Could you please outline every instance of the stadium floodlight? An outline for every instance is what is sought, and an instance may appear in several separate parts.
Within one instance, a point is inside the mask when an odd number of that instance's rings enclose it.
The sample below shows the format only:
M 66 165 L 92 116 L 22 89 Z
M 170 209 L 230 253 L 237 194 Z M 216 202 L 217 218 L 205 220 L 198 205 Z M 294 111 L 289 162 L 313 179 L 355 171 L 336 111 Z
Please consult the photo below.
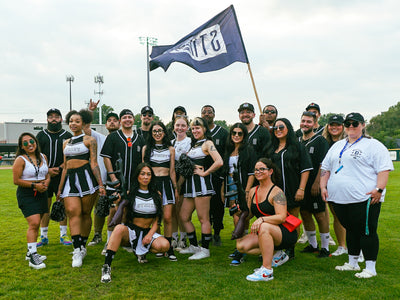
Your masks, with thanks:
M 72 99 L 71 84 L 74 80 L 74 76 L 72 75 L 67 75 L 66 77 L 66 81 L 69 82 L 69 90 L 70 106 L 70 112 L 72 109 Z
M 104 82 L 103 76 L 99 74 L 94 77 L 94 82 L 98 84 L 98 91 L 95 90 L 94 93 L 95 95 L 99 95 L 99 101 L 104 92 L 101 90 L 101 86 Z M 100 102 L 99 111 L 99 124 L 102 124 L 102 111 L 101 107 L 102 105 Z

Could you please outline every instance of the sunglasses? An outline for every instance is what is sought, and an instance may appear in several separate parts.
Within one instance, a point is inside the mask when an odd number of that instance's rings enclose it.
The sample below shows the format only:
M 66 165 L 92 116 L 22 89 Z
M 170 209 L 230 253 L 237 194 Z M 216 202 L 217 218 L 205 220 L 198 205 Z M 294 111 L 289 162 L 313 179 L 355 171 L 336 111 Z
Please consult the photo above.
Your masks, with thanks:
M 154 115 L 151 113 L 146 113 L 142 114 L 143 117 L 147 117 L 145 116 L 150 117 L 151 117 Z
M 215 113 L 211 110 L 204 110 L 200 113 L 203 114 L 212 114 Z
M 160 130 L 152 130 L 152 133 L 155 134 L 162 134 L 164 132 L 163 129 L 158 129 Z
M 269 168 L 265 168 L 263 167 L 261 168 L 256 168 L 254 169 L 254 173 L 263 173 L 265 171 L 269 170 Z
M 266 110 L 265 109 L 264 114 L 276 114 L 276 111 L 274 110 Z
M 22 146 L 26 146 L 24 147 L 28 146 L 28 141 L 24 141 L 22 144 L 24 145 Z M 35 141 L 32 139 L 30 139 L 29 142 L 29 144 L 35 144 Z
M 232 136 L 236 136 L 236 135 L 240 137 L 243 136 L 243 132 L 241 131 L 232 131 Z
M 281 125 L 273 127 L 274 131 L 280 130 L 281 131 L 285 129 L 285 126 L 284 125 Z
M 349 128 L 351 125 L 355 128 L 359 126 L 360 122 L 356 121 L 350 122 L 351 121 L 346 121 L 343 123 L 346 128 Z

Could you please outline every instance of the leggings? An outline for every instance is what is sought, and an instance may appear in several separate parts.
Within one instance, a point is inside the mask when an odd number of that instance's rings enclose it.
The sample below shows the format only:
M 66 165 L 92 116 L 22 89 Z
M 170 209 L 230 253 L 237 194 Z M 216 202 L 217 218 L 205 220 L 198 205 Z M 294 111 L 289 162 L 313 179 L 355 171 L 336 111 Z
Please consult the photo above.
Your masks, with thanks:
M 369 206 L 368 223 L 369 234 L 366 236 L 366 213 L 368 200 L 360 203 L 342 204 L 332 203 L 335 212 L 340 222 L 346 230 L 346 241 L 349 255 L 358 256 L 361 249 L 366 260 L 376 261 L 379 249 L 379 240 L 377 232 L 378 222 L 381 206 L 381 202 Z

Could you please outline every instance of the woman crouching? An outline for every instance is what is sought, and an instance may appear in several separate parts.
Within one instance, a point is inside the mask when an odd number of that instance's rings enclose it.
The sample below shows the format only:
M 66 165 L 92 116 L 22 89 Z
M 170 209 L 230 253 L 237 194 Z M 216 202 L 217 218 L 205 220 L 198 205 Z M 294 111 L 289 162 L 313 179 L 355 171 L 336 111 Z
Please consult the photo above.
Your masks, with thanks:
M 250 217 L 255 216 L 258 218 L 253 223 L 251 227 L 251 233 L 237 241 L 237 248 L 239 252 L 255 255 L 262 255 L 263 262 L 261 267 L 255 270 L 253 274 L 247 276 L 246 279 L 250 281 L 268 281 L 273 279 L 273 273 L 272 266 L 276 267 L 282 264 L 288 260 L 288 256 L 284 255 L 284 251 L 278 251 L 280 256 L 275 259 L 274 254 L 274 250 L 285 249 L 294 246 L 297 240 L 297 231 L 290 232 L 282 224 L 285 220 L 287 216 L 287 203 L 286 198 L 282 190 L 275 185 L 278 176 L 276 167 L 268 158 L 262 158 L 257 161 L 254 169 L 255 177 L 260 183 L 260 185 L 252 188 L 250 191 L 249 199 Z
M 104 264 L 102 268 L 102 273 L 101 282 L 105 283 L 111 281 L 111 263 L 120 245 L 132 247 L 134 252 L 138 258 L 139 263 L 146 263 L 145 255 L 150 251 L 154 253 L 165 252 L 170 248 L 169 241 L 156 232 L 161 221 L 162 215 L 162 201 L 155 184 L 155 177 L 151 167 L 148 163 L 140 163 L 135 171 L 133 185 L 130 190 L 126 207 L 126 225 L 120 224 L 116 226 L 112 234 L 108 243 Z

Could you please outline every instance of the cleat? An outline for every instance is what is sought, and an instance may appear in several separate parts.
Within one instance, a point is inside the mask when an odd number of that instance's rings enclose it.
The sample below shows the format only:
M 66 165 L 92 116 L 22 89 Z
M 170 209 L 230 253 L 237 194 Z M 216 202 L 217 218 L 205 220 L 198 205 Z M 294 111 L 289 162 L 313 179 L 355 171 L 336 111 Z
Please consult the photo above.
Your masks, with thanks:
M 360 278 L 370 278 L 376 276 L 377 276 L 377 272 L 373 273 L 370 271 L 366 269 L 363 269 L 362 272 L 358 273 L 355 274 L 355 277 Z
M 201 247 L 197 246 L 190 245 L 190 246 L 186 248 L 181 250 L 180 253 L 181 254 L 193 254 L 197 253 L 200 249 L 200 248 Z
M 68 236 L 69 235 L 64 234 L 64 235 L 60 237 L 60 243 L 64 245 L 68 246 L 72 245 L 72 242 Z
M 41 259 L 40 255 L 35 252 L 36 253 L 30 254 L 29 262 L 29 266 L 35 269 L 41 269 L 46 267 L 46 266 Z
M 318 255 L 317 254 L 317 258 L 324 258 L 331 257 L 332 255 L 329 251 L 324 248 L 321 248 L 321 249 Z
M 272 267 L 278 267 L 282 265 L 288 261 L 289 260 L 289 256 L 284 252 L 285 251 L 279 250 L 274 256 L 272 260 Z
M 88 246 L 93 246 L 98 244 L 102 242 L 102 238 L 101 234 L 97 233 L 95 233 L 93 238 L 91 242 L 88 243 Z
M 198 260 L 206 258 L 210 256 L 210 252 L 209 249 L 206 249 L 202 247 L 199 247 L 199 250 L 194 254 L 187 259 L 192 260 Z
M 336 251 L 335 251 L 331 254 L 334 256 L 339 256 L 344 254 L 348 254 L 348 250 L 345 248 L 341 246 L 339 246 Z
M 246 279 L 249 281 L 269 281 L 274 279 L 273 275 L 273 271 L 271 270 L 266 269 L 264 266 L 262 266 L 256 270 L 253 274 L 247 276 Z
M 105 264 L 104 264 L 102 268 L 102 274 L 101 281 L 102 283 L 106 283 L 111 282 L 111 267 L 109 265 Z
M 306 246 L 303 250 L 299 251 L 302 253 L 319 253 L 319 249 L 318 246 L 315 248 L 310 245 Z
M 81 267 L 82 265 L 82 256 L 81 249 L 79 248 L 75 248 L 73 252 L 72 261 L 72 267 Z
M 360 269 L 361 268 L 357 265 L 358 266 L 352 266 L 352 265 L 348 263 L 344 263 L 344 265 L 342 266 L 337 266 L 336 265 L 335 270 L 344 271 L 359 271 Z

